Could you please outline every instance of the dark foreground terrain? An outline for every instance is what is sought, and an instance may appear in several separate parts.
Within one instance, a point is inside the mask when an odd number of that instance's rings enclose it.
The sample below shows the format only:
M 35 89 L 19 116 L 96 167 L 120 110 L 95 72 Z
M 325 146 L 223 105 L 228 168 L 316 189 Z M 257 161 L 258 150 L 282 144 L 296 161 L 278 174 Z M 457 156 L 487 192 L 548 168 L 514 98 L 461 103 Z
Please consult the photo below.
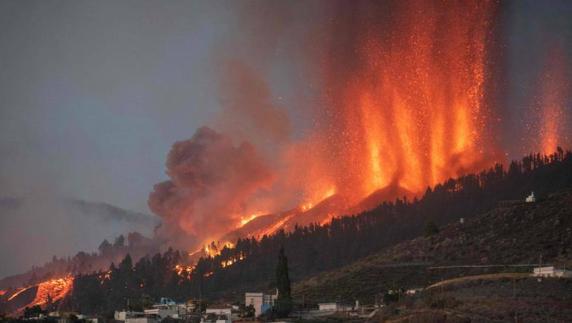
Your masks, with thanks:
M 531 270 L 541 262 L 563 268 L 572 268 L 572 192 L 566 191 L 550 195 L 535 203 L 502 203 L 496 208 L 463 223 L 459 221 L 444 227 L 438 232 L 401 243 L 341 269 L 321 274 L 296 284 L 293 290 L 295 297 L 310 302 L 339 301 L 352 304 L 358 299 L 362 304 L 381 303 L 389 290 L 395 291 L 400 295 L 393 300 L 376 316 L 375 320 L 393 320 L 407 322 L 435 322 L 450 321 L 454 322 L 523 321 L 529 322 L 548 321 L 572 321 L 572 279 L 566 279 L 530 277 Z M 408 296 L 404 291 L 417 288 L 417 294 Z

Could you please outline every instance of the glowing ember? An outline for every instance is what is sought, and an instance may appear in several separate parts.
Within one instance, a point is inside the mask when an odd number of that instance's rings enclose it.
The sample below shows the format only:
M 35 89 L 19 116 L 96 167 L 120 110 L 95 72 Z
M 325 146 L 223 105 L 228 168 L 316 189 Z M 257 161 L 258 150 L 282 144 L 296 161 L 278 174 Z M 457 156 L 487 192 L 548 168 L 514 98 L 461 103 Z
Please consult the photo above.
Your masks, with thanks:
M 100 274 L 99 273 L 98 279 L 99 277 L 100 284 L 102 284 L 106 281 L 110 280 L 112 275 L 112 271 L 111 270 L 107 270 L 109 271 L 104 272 Z
M 238 258 L 234 258 L 226 260 L 221 262 L 221 267 L 225 268 L 230 266 L 236 263 L 245 259 L 245 256 L 241 254 Z
M 196 266 L 190 266 L 178 264 L 179 265 L 176 265 L 174 269 L 178 276 L 179 275 L 180 277 L 189 278 L 190 278 Z
M 206 255 L 210 257 L 214 257 L 221 254 L 221 251 L 225 248 L 229 248 L 229 249 L 234 247 L 234 244 L 228 241 L 225 242 L 221 244 L 215 243 L 214 242 L 210 244 L 205 245 L 204 250 L 203 248 L 205 255 Z

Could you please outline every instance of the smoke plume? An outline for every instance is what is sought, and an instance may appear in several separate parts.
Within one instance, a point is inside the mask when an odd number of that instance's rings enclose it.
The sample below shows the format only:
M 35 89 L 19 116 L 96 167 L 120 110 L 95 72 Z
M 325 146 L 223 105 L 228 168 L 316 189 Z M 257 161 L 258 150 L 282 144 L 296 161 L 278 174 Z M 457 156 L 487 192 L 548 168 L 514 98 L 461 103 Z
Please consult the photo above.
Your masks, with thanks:
M 256 214 L 293 210 L 308 212 L 323 201 L 338 201 L 321 214 L 314 210 L 311 220 L 320 223 L 335 216 L 374 206 L 384 200 L 421 195 L 429 187 L 453 177 L 481 170 L 505 159 L 508 151 L 506 141 L 513 145 L 519 140 L 499 138 L 503 132 L 524 128 L 522 122 L 514 127 L 504 108 L 498 107 L 501 99 L 510 77 L 506 76 L 503 37 L 502 11 L 512 9 L 493 1 L 441 2 L 440 1 L 329 1 L 287 5 L 253 1 L 237 8 L 239 35 L 216 47 L 219 69 L 219 96 L 221 112 L 212 125 L 226 135 L 202 127 L 191 140 L 175 144 L 168 158 L 167 173 L 171 179 L 156 186 L 149 199 L 150 208 L 164 219 L 164 230 L 179 230 L 196 244 L 214 238 L 236 226 L 242 217 L 255 218 Z M 562 77 L 552 76 L 553 82 L 538 87 L 543 93 L 542 109 L 526 116 L 542 120 L 542 130 L 535 129 L 548 153 L 563 139 L 563 116 L 569 91 L 561 80 L 569 78 L 567 70 Z M 296 95 L 284 100 L 281 88 Z M 287 222 L 293 226 L 298 217 L 293 215 Z M 564 49 L 563 61 L 569 61 L 569 53 Z M 530 150 L 539 150 L 539 143 L 532 143 Z M 250 142 L 234 147 L 232 142 Z
M 172 237 L 173 233 L 182 240 L 173 243 L 187 245 L 201 242 L 206 239 L 212 238 L 236 226 L 241 214 L 246 210 L 248 200 L 258 189 L 266 187 L 271 184 L 273 176 L 270 170 L 252 145 L 246 142 L 235 145 L 230 138 L 207 127 L 199 128 L 191 139 L 175 143 L 168 155 L 166 165 L 169 180 L 156 185 L 148 200 L 149 208 L 163 218 L 163 225 L 159 230 L 159 237 Z

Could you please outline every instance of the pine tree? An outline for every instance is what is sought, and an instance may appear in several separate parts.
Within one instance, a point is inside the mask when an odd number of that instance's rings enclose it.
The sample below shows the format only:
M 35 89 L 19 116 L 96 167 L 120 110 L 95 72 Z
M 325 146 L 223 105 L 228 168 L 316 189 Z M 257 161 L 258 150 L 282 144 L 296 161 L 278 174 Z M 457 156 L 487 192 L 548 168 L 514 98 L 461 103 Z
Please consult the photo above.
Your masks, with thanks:
M 276 269 L 276 282 L 278 291 L 278 295 L 275 306 L 275 311 L 278 317 L 287 317 L 292 309 L 292 305 L 291 290 L 290 281 L 288 271 L 288 261 L 285 255 L 283 246 L 281 247 L 279 253 L 278 259 L 278 263 Z

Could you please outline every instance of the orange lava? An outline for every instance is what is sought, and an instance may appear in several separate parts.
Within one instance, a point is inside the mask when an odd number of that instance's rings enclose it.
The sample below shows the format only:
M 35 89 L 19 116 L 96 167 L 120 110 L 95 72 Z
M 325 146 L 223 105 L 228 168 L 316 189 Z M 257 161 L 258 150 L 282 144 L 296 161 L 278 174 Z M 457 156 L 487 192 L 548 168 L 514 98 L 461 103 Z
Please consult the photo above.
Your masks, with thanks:
M 234 247 L 234 244 L 228 241 L 227 241 L 223 243 L 217 243 L 213 242 L 210 244 L 205 245 L 203 250 L 205 255 L 209 256 L 210 257 L 214 257 L 221 254 L 221 252 L 225 247 L 230 249 Z
M 41 305 L 45 305 L 51 297 L 51 301 L 54 302 L 64 298 L 71 290 L 73 286 L 74 277 L 71 274 L 62 278 L 51 279 L 38 284 L 38 289 L 35 298 L 29 306 Z
M 21 288 L 19 289 L 6 300 L 9 301 L 10 301 L 15 298 L 19 295 L 25 291 L 29 288 L 31 287 L 27 287 L 25 288 Z
M 255 213 L 245 216 L 241 217 L 240 220 L 239 228 L 242 227 L 258 217 L 265 214 L 269 214 L 271 212 L 255 212 Z
M 482 148 L 487 139 L 487 113 L 484 94 L 485 78 L 486 40 L 494 4 L 488 1 L 437 4 L 426 1 L 406 1 L 395 12 L 395 31 L 388 36 L 365 32 L 359 36 L 357 54 L 361 62 L 348 76 L 331 99 L 334 108 L 332 132 L 328 134 L 328 144 L 337 155 L 344 157 L 334 162 L 338 168 L 336 189 L 349 196 L 359 199 L 386 187 L 394 185 L 412 193 L 421 193 L 428 187 L 446 179 L 482 167 L 483 162 L 491 162 L 491 156 L 486 155 Z M 332 75 L 334 87 L 338 76 Z
M 191 278 L 192 273 L 196 267 L 197 266 L 191 265 L 193 266 L 179 264 L 177 265 L 176 265 L 174 269 L 178 276 L 185 278 Z
M 537 105 L 540 111 L 540 123 L 539 127 L 540 139 L 539 147 L 532 150 L 539 150 L 545 154 L 551 154 L 555 152 L 559 146 L 569 147 L 570 139 L 566 131 L 567 127 L 566 124 L 565 106 L 568 95 L 568 81 L 565 74 L 566 66 L 565 60 L 562 53 L 556 48 L 549 54 L 549 58 L 541 78 L 541 83 L 539 86 L 541 93 L 539 101 Z

